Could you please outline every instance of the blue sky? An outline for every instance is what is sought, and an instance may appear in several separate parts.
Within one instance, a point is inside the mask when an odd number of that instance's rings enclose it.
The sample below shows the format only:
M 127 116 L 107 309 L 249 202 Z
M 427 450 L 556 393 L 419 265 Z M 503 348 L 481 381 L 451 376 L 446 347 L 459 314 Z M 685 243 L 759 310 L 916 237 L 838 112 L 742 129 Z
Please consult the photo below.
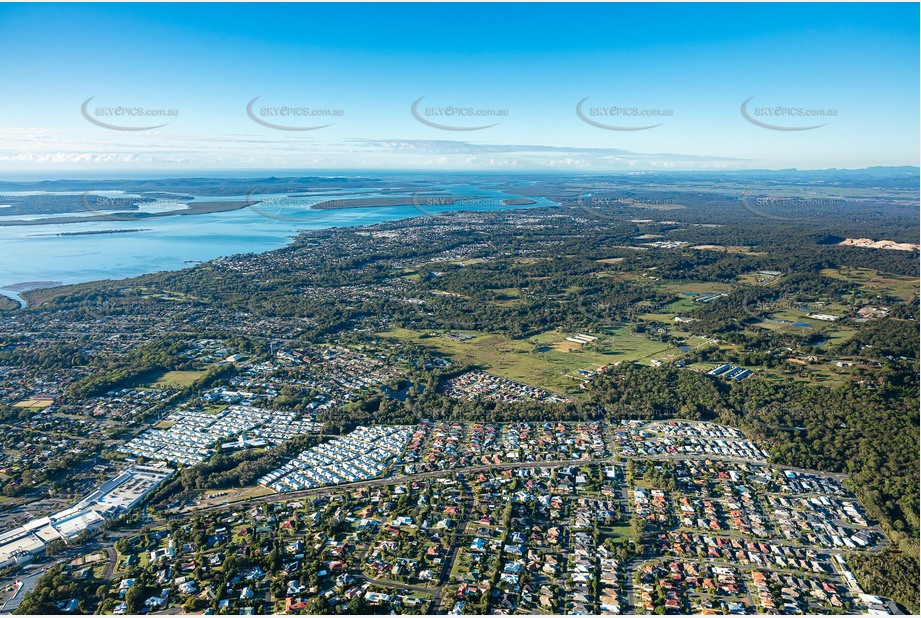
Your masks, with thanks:
M 263 169 L 560 170 L 578 172 L 641 169 L 855 168 L 876 165 L 917 165 L 919 156 L 919 8 L 917 4 L 655 4 L 159 5 L 6 5 L 0 5 L 0 73 L 5 93 L 0 103 L 0 172 Z M 176 110 L 169 118 L 104 116 L 104 106 Z M 267 116 L 261 109 L 282 106 L 342 112 L 326 117 Z M 246 114 L 247 103 L 256 97 L 255 116 L 290 128 L 333 124 L 311 131 L 279 130 L 258 124 Z M 437 109 L 451 106 L 505 115 L 482 118 L 435 115 Z M 81 105 L 90 97 L 89 117 L 124 129 L 168 123 L 153 130 L 127 131 L 101 127 L 81 115 Z M 576 105 L 585 98 L 582 116 L 619 130 L 600 128 L 577 116 Z M 640 110 L 643 116 L 612 113 L 612 107 Z M 445 130 L 423 121 L 457 129 L 496 124 L 481 130 Z M 741 114 L 742 103 L 751 97 L 747 112 L 753 123 Z M 410 106 L 422 96 L 416 116 Z

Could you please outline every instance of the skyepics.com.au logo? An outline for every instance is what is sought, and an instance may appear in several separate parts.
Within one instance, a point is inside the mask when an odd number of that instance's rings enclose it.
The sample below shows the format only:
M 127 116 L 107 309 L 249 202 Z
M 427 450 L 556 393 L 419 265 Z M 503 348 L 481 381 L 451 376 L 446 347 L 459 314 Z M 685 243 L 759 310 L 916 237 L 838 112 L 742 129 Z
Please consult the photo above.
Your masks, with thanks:
M 344 200 L 336 198 L 325 200 L 326 196 L 305 194 L 303 186 L 293 185 L 270 185 L 255 187 L 246 195 L 246 207 L 252 211 L 266 218 L 289 223 L 296 222 L 308 222 L 315 223 L 324 219 L 335 209 L 345 207 Z
M 623 221 L 627 219 L 628 209 L 668 210 L 681 207 L 675 200 L 668 198 L 656 199 L 614 194 L 611 189 L 586 189 L 578 192 L 572 203 L 583 214 L 593 219 L 608 221 Z
M 754 97 L 750 97 L 741 104 L 741 114 L 747 121 L 756 126 L 767 129 L 778 131 L 793 132 L 813 130 L 826 126 L 828 121 L 818 124 L 812 124 L 817 120 L 824 120 L 837 118 L 839 114 L 838 109 L 822 108 L 811 108 L 799 106 L 780 105 L 766 106 L 752 106 L 751 103 Z
M 345 196 L 331 195 L 327 193 L 306 191 L 303 186 L 295 185 L 286 186 L 268 185 L 255 188 L 248 193 L 245 203 L 249 209 L 267 218 L 286 222 L 319 223 L 329 218 L 332 213 L 359 209 L 366 214 L 376 209 L 386 218 L 406 216 L 405 209 L 412 207 L 421 215 L 429 217 L 442 217 L 461 209 L 488 209 L 514 204 L 514 200 L 497 198 L 473 193 L 461 195 L 450 195 L 431 189 L 420 189 L 411 194 L 389 195 L 354 194 Z
M 84 321 L 98 324 L 98 328 L 108 328 L 118 330 L 117 322 L 122 321 L 134 321 L 137 316 L 149 315 L 152 309 L 149 300 L 136 297 L 112 296 L 106 295 L 100 298 L 88 299 L 75 304 L 71 313 L 71 318 L 76 321 Z
M 411 105 L 411 114 L 416 120 L 425 125 L 437 129 L 449 131 L 477 131 L 497 126 L 500 122 L 495 122 L 488 124 L 482 124 L 483 119 L 506 118 L 509 114 L 508 109 L 494 108 L 481 108 L 465 106 L 423 106 L 422 102 L 426 97 L 420 97 Z
M 514 197 L 504 198 L 492 196 L 478 195 L 474 193 L 467 195 L 449 195 L 425 189 L 414 191 L 411 197 L 411 205 L 421 214 L 427 217 L 445 217 L 462 208 L 481 210 L 490 210 L 505 207 L 514 206 L 518 200 Z
M 322 124 L 315 124 L 318 119 L 328 120 L 344 117 L 344 110 L 337 108 L 315 108 L 301 105 L 257 106 L 256 104 L 260 97 L 256 97 L 249 101 L 246 107 L 246 114 L 254 122 L 262 126 L 276 130 L 297 132 L 302 131 L 311 131 L 326 128 L 336 123 L 326 122 Z
M 586 103 L 590 97 L 585 97 L 576 104 L 576 114 L 584 122 L 595 127 L 611 131 L 639 131 L 651 129 L 661 126 L 666 122 L 658 122 L 654 124 L 647 124 L 652 119 L 667 119 L 674 116 L 674 110 L 666 108 L 648 108 L 633 106 L 593 106 L 587 107 Z
M 807 221 L 821 218 L 823 209 L 831 209 L 846 204 L 843 200 L 835 198 L 808 198 L 793 196 L 753 196 L 748 193 L 744 193 L 740 200 L 742 206 L 749 212 L 757 216 L 778 221 Z
M 159 193 L 155 195 L 127 194 L 111 191 L 100 191 L 90 190 L 83 193 L 81 199 L 84 210 L 95 218 L 113 221 L 135 221 L 154 216 L 160 216 L 179 213 L 188 209 L 191 197 L 164 193 Z
M 95 97 L 90 97 L 84 101 L 81 107 L 81 114 L 90 123 L 109 130 L 132 132 L 152 130 L 166 126 L 169 122 L 164 122 L 157 124 L 148 124 L 154 118 L 161 119 L 179 117 L 179 109 L 155 108 L 146 108 L 142 106 L 119 105 L 107 106 L 90 105 Z
M 81 198 L 84 210 L 96 218 L 114 221 L 120 221 L 137 220 L 141 211 L 139 204 L 143 203 L 143 198 L 106 192 L 85 191 Z

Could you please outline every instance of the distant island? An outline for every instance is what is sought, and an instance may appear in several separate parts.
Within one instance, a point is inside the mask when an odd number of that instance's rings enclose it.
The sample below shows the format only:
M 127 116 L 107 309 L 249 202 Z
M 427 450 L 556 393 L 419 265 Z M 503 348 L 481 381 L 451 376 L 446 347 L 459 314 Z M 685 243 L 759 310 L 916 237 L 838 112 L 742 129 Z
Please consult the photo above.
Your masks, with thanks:
M 169 216 L 184 216 L 202 214 L 209 214 L 237 210 L 254 205 L 249 201 L 220 201 L 216 202 L 208 202 L 190 203 L 186 208 L 154 213 L 129 211 L 113 213 L 102 213 L 98 215 L 57 217 L 29 220 L 20 219 L 14 220 L 0 221 L 0 226 L 11 226 L 83 223 L 103 220 L 114 221 L 124 221 L 139 220 Z
M 58 281 L 28 281 L 26 282 L 21 282 L 2 286 L 2 289 L 14 292 L 23 292 L 36 289 L 56 287 L 64 284 Z
M 102 230 L 84 231 L 62 232 L 54 234 L 37 234 L 34 236 L 74 236 L 93 235 L 116 234 L 150 231 L 150 228 L 138 228 L 136 229 L 114 229 Z
M 414 205 L 425 206 L 434 206 L 451 205 L 457 202 L 487 198 L 487 196 L 442 196 L 434 195 L 416 195 L 410 198 L 406 197 L 379 197 L 344 199 L 328 200 L 313 205 L 310 209 L 319 210 L 328 210 L 352 208 L 381 207 Z M 529 203 L 535 203 L 529 200 Z

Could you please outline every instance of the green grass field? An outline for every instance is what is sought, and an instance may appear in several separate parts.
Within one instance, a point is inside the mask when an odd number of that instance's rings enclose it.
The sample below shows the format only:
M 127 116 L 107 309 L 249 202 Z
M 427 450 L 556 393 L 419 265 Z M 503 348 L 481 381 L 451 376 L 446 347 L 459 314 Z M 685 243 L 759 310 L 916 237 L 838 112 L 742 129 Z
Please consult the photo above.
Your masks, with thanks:
M 647 313 L 640 314 L 639 317 L 645 320 L 660 322 L 660 323 L 680 326 L 673 320 L 677 316 L 687 317 L 687 314 L 699 307 L 691 298 L 682 296 L 662 306 L 657 310 L 651 310 Z
M 185 293 L 167 290 L 155 290 L 145 287 L 140 287 L 139 289 L 142 293 L 141 297 L 144 298 L 154 297 L 162 300 L 182 302 L 201 301 L 202 299 Z
M 615 542 L 623 542 L 633 538 L 632 528 L 629 523 L 626 523 L 617 525 L 601 527 L 601 531 L 604 538 L 613 538 Z
M 723 292 L 727 293 L 733 288 L 730 284 L 710 282 L 684 282 L 660 281 L 658 284 L 660 288 L 679 294 L 684 294 L 686 293 L 699 294 Z
M 812 311 L 803 311 L 796 309 L 787 309 L 783 311 L 774 312 L 765 316 L 782 322 L 763 320 L 757 323 L 758 327 L 781 332 L 805 335 L 817 334 L 827 339 L 826 346 L 841 344 L 850 339 L 857 332 L 855 329 L 832 322 L 813 319 L 806 316 Z M 817 310 L 813 313 L 821 313 L 821 310 Z M 806 323 L 810 326 L 800 326 Z
M 583 378 L 576 371 L 580 369 L 593 371 L 602 366 L 624 361 L 646 363 L 658 355 L 675 354 L 679 351 L 671 345 L 655 341 L 642 334 L 633 333 L 628 328 L 606 328 L 606 334 L 588 333 L 599 337 L 598 341 L 581 347 L 564 340 L 576 332 L 550 331 L 526 339 L 512 340 L 500 335 L 479 332 L 463 331 L 474 338 L 460 342 L 442 336 L 428 337 L 420 331 L 396 329 L 380 333 L 384 337 L 413 342 L 426 346 L 459 362 L 478 365 L 498 375 L 557 392 L 575 394 L 580 392 L 578 385 Z
M 905 301 L 910 300 L 919 294 L 918 280 L 914 278 L 888 274 L 871 269 L 855 268 L 830 268 L 821 270 L 823 275 L 836 279 L 856 283 L 864 291 L 869 294 L 895 297 Z
M 157 376 L 155 380 L 150 381 L 146 386 L 154 388 L 184 388 L 192 384 L 207 373 L 203 370 L 196 370 L 194 371 L 170 371 Z

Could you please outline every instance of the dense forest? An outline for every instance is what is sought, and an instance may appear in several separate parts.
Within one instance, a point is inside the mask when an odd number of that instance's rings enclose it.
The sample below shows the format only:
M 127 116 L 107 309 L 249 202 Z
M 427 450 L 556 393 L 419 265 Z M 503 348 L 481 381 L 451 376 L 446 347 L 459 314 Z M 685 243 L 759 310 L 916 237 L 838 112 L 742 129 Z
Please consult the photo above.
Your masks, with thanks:
M 917 598 L 918 580 L 918 562 L 917 557 L 902 555 L 895 551 L 891 551 L 880 555 L 854 555 L 847 559 L 848 566 L 868 589 L 876 591 L 881 595 L 894 599 L 913 613 L 917 614 L 919 610 Z

